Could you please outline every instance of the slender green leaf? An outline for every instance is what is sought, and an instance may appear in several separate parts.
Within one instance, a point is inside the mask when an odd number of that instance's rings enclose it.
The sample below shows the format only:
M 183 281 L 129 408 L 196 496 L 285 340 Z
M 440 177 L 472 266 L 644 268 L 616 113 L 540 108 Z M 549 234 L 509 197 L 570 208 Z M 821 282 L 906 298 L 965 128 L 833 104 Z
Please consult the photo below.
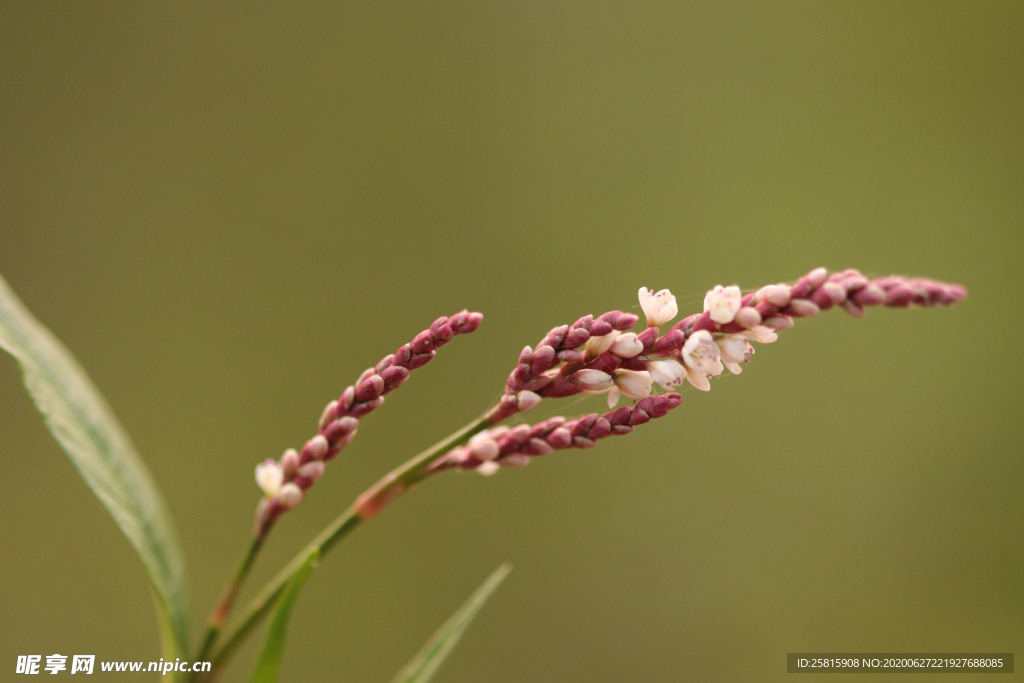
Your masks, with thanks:
M 294 572 L 279 598 L 267 633 L 266 640 L 249 683 L 276 683 L 283 653 L 286 631 L 291 612 L 298 596 L 312 570 L 316 565 L 320 556 L 319 550 L 314 549 L 307 557 L 303 564 Z
M 450 653 L 480 609 L 511 570 L 511 565 L 506 563 L 497 568 L 488 578 L 433 636 L 413 659 L 392 679 L 392 683 L 427 683 Z
M 184 585 L 184 567 L 177 535 L 162 498 L 144 463 L 98 390 L 70 353 L 51 332 L 32 316 L 0 276 L 0 347 L 12 355 L 20 365 L 26 388 L 50 430 L 86 483 L 106 508 L 143 563 L 158 606 L 165 660 L 183 656 L 186 651 L 187 600 Z

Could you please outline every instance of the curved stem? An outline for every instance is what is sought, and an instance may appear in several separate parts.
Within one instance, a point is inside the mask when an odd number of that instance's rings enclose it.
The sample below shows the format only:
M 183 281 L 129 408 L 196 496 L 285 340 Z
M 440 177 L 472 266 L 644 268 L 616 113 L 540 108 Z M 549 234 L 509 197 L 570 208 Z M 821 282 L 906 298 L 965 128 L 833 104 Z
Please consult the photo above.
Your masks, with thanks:
M 203 660 L 213 662 L 213 670 L 206 678 L 194 677 L 193 681 L 212 681 L 238 646 L 273 606 L 277 598 L 292 576 L 302 565 L 311 552 L 318 550 L 322 556 L 362 522 L 375 516 L 383 507 L 426 477 L 430 466 L 435 460 L 453 448 L 467 442 L 470 437 L 492 425 L 486 417 L 481 417 L 422 452 L 388 474 L 364 493 L 305 547 L 263 588 L 242 613 L 233 629 L 229 631 L 220 647 L 209 656 L 220 629 L 213 630 L 212 625 L 202 652 Z M 224 594 L 233 598 L 241 579 L 247 574 L 260 543 L 255 543 L 235 579 Z

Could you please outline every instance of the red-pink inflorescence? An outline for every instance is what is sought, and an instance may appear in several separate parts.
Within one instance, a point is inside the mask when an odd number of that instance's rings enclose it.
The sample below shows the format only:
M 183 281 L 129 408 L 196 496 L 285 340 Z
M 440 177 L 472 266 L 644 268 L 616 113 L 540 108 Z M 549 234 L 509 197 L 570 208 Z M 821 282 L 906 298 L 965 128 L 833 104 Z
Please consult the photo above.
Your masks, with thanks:
M 871 279 L 852 269 L 831 273 L 819 267 L 792 284 L 772 284 L 742 296 L 738 287 L 715 286 L 707 295 L 704 311 L 680 320 L 661 335 L 660 328 L 677 313 L 675 300 L 666 289 L 656 294 L 641 288 L 640 295 L 648 326 L 639 333 L 630 332 L 639 316 L 618 311 L 582 318 L 575 323 L 554 328 L 536 347 L 525 347 L 506 383 L 505 394 L 487 415 L 494 425 L 521 411 L 534 407 L 544 398 L 563 397 L 581 393 L 609 393 L 611 406 L 622 393 L 636 399 L 649 395 L 654 383 L 667 390 L 686 380 L 703 391 L 709 388 L 708 378 L 721 374 L 723 367 L 738 374 L 754 352 L 751 342 L 771 343 L 778 332 L 792 326 L 794 318 L 809 317 L 836 306 L 857 317 L 864 315 L 864 307 L 878 305 L 891 307 L 930 306 L 955 303 L 967 296 L 964 287 L 928 279 L 893 276 Z
M 503 466 L 523 466 L 536 456 L 563 449 L 591 447 L 607 436 L 629 433 L 636 426 L 663 416 L 680 404 L 681 396 L 673 390 L 685 381 L 704 392 L 710 389 L 710 379 L 726 370 L 738 375 L 754 353 L 752 342 L 770 343 L 797 318 L 810 317 L 836 306 L 859 318 L 867 306 L 908 307 L 952 304 L 967 296 L 963 286 L 926 279 L 891 276 L 871 279 L 852 269 L 832 273 L 818 267 L 793 284 L 770 284 L 744 295 L 738 287 L 717 285 L 706 294 L 703 311 L 687 317 L 660 332 L 679 312 L 671 292 L 640 289 L 639 296 L 647 326 L 639 332 L 632 331 L 640 317 L 616 310 L 554 328 L 534 347 L 525 347 L 506 382 L 503 396 L 484 418 L 492 426 L 549 398 L 588 393 L 606 393 L 610 411 L 573 420 L 552 418 L 535 425 L 493 426 L 435 460 L 426 473 L 469 468 L 488 475 Z M 266 494 L 256 513 L 256 534 L 262 537 L 282 512 L 296 505 L 321 474 L 325 464 L 353 439 L 360 419 L 381 404 L 385 395 L 402 384 L 412 370 L 430 361 L 436 349 L 456 335 L 475 331 L 483 315 L 464 311 L 449 318 L 441 318 L 410 342 L 366 372 L 324 409 L 317 434 L 298 451 L 289 448 L 279 461 L 269 460 L 257 467 L 257 481 Z M 386 479 L 360 499 L 367 519 L 404 488 Z M 635 400 L 634 404 L 614 409 L 622 395 Z M 668 393 L 654 394 L 655 385 Z
M 257 507 L 254 533 L 262 538 L 280 514 L 300 503 L 305 493 L 323 474 L 325 463 L 334 457 L 354 438 L 361 419 L 383 403 L 385 395 L 395 390 L 407 380 L 411 371 L 424 365 L 432 359 L 438 349 L 457 335 L 471 333 L 479 327 L 483 317 L 481 313 L 462 311 L 450 317 L 439 317 L 429 328 L 364 372 L 355 383 L 344 390 L 338 399 L 330 402 L 322 413 L 317 434 L 298 451 L 288 448 L 278 461 L 268 459 L 256 468 L 257 482 L 266 494 Z

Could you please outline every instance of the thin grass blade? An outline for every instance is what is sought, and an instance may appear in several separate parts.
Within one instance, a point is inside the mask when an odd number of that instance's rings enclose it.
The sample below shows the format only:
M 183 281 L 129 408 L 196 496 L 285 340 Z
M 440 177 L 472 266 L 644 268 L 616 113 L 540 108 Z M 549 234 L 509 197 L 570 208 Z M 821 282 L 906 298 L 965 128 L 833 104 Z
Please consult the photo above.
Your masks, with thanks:
M 466 629 L 482 607 L 511 570 L 511 565 L 507 562 L 496 569 L 488 578 L 436 633 L 432 637 L 414 658 L 392 679 L 392 683 L 425 683 L 430 680 L 458 642 Z
M 297 598 L 310 574 L 317 564 L 320 554 L 318 550 L 313 550 L 296 572 L 292 576 L 278 600 L 258 662 L 249 683 L 273 683 L 277 681 L 280 664 L 283 656 L 284 644 L 288 621 Z

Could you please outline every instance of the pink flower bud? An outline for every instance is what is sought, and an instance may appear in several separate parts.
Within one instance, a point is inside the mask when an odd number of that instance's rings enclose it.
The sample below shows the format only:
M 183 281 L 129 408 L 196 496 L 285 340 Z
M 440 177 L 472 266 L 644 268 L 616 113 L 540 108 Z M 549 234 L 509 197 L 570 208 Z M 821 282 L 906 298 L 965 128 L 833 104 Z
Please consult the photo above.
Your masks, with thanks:
M 283 485 L 277 496 L 277 500 L 287 509 L 293 508 L 299 504 L 303 497 L 303 493 L 300 487 L 294 483 L 290 482 Z
M 640 354 L 643 350 L 643 343 L 639 341 L 636 333 L 620 333 L 615 339 L 611 345 L 610 350 L 612 354 L 621 358 L 632 358 Z
M 761 316 L 757 309 L 753 307 L 746 306 L 739 309 L 733 321 L 745 329 L 749 329 L 761 324 L 762 320 Z
M 319 429 L 323 430 L 330 421 L 334 419 L 336 412 L 335 412 L 338 407 L 338 401 L 331 401 L 325 406 L 318 424 Z
M 325 463 L 321 460 L 315 460 L 306 463 L 299 468 L 296 477 L 296 484 L 303 489 L 307 489 L 321 477 L 325 470 Z
M 300 465 L 300 457 L 298 452 L 293 448 L 288 448 L 283 454 L 280 463 L 285 478 L 290 478 L 296 473 Z
M 531 391 L 523 390 L 516 393 L 516 402 L 517 406 L 520 411 L 527 410 L 534 407 L 539 404 L 542 400 L 541 396 Z
M 322 460 L 326 455 L 329 448 L 329 443 L 327 438 L 323 434 L 318 434 L 306 443 L 304 450 L 314 460 Z
M 817 315 L 820 311 L 819 306 L 810 300 L 804 299 L 795 299 L 788 305 L 788 310 L 798 317 L 812 317 Z

